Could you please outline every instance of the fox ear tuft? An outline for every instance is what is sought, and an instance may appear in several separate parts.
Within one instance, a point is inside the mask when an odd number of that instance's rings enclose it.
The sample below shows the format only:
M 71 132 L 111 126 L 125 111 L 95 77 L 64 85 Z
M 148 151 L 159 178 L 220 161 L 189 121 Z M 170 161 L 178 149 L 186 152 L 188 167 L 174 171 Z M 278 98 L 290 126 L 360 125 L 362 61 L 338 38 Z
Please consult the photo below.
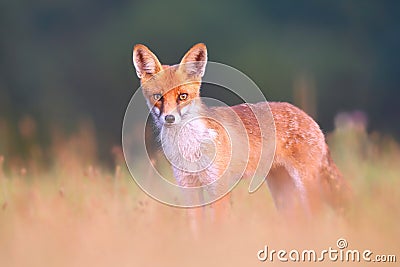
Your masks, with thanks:
M 182 66 L 186 72 L 190 75 L 202 77 L 204 75 L 207 62 L 207 50 L 206 46 L 202 43 L 197 43 L 199 44 L 194 45 L 185 55 L 181 61 Z
M 133 53 L 133 63 L 135 67 L 137 74 L 138 78 L 142 78 L 147 75 L 153 75 L 159 72 L 162 68 L 162 67 L 159 61 L 155 55 L 145 46 L 140 44 L 136 44 L 134 48 Z

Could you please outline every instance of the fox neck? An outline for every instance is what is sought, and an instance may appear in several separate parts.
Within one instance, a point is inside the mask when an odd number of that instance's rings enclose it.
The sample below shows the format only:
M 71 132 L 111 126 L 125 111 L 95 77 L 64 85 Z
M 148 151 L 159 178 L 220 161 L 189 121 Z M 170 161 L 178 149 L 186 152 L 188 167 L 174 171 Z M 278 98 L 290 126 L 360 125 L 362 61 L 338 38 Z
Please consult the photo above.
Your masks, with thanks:
M 200 106 L 189 109 L 184 115 L 179 123 L 169 126 L 163 125 L 160 130 L 160 139 L 163 151 L 167 158 L 174 168 L 174 172 L 196 173 L 206 169 L 212 162 L 215 152 L 214 144 L 217 134 L 215 130 L 209 128 L 205 115 L 207 107 L 203 106 L 200 102 Z

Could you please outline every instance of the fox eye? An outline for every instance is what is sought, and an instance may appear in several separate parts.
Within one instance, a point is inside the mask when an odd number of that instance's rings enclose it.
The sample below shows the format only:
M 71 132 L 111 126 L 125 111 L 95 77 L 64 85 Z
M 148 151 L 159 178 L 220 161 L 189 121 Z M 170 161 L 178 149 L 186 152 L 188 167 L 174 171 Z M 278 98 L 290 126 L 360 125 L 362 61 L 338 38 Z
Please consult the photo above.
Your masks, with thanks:
M 187 93 L 183 93 L 179 95 L 179 100 L 183 101 L 187 99 L 188 95 Z
M 161 94 L 153 94 L 153 96 L 154 100 L 158 101 L 159 100 L 163 97 L 162 96 Z

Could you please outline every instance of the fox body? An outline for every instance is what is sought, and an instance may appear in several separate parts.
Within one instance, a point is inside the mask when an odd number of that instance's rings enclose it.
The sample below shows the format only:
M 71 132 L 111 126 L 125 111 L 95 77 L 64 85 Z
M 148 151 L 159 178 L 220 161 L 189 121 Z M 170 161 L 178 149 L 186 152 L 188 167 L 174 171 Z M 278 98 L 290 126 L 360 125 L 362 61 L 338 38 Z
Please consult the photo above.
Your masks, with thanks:
M 137 74 L 141 81 L 143 93 L 155 122 L 159 129 L 163 150 L 172 163 L 173 172 L 178 184 L 184 187 L 192 187 L 210 184 L 218 179 L 228 169 L 232 175 L 239 173 L 245 176 L 252 177 L 258 168 L 261 151 L 263 141 L 269 142 L 270 138 L 275 138 L 276 148 L 272 166 L 266 180 L 277 208 L 290 212 L 294 210 L 312 211 L 318 209 L 323 198 L 336 207 L 341 205 L 341 191 L 348 190 L 347 185 L 332 160 L 324 136 L 316 122 L 302 110 L 288 103 L 274 102 L 246 103 L 230 107 L 207 107 L 200 98 L 200 88 L 207 61 L 207 50 L 205 45 L 200 43 L 192 47 L 185 55 L 179 65 L 172 66 L 162 65 L 154 54 L 145 45 L 135 45 L 133 53 L 133 61 Z M 262 136 L 254 111 L 261 114 L 271 111 L 275 128 L 275 136 Z M 239 143 L 248 144 L 248 157 L 233 157 L 230 139 L 234 139 Z M 213 144 L 208 156 L 204 156 L 204 151 L 207 151 L 207 144 Z M 237 169 L 234 166 L 244 166 L 237 161 L 245 161 L 245 168 Z M 209 194 L 217 194 L 219 188 L 213 188 Z M 244 129 L 246 136 L 237 132 Z M 230 129 L 228 136 L 226 126 Z

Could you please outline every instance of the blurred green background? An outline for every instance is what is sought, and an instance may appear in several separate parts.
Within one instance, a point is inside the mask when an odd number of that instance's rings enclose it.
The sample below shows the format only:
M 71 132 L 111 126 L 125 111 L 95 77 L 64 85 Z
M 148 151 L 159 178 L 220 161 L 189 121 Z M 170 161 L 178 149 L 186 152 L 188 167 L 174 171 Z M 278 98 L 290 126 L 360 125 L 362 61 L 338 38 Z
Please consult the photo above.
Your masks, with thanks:
M 17 124 L 28 117 L 35 121 L 35 141 L 46 147 L 53 128 L 66 133 L 74 131 L 80 122 L 89 123 L 96 134 L 100 158 L 106 161 L 110 159 L 110 149 L 120 143 L 122 122 L 125 109 L 132 95 L 139 85 L 131 60 L 133 44 L 140 43 L 148 45 L 165 65 L 178 63 L 185 52 L 195 43 L 203 42 L 208 46 L 209 60 L 225 63 L 242 71 L 255 81 L 265 94 L 268 100 L 293 102 L 303 107 L 315 117 L 325 132 L 333 130 L 335 114 L 342 111 L 362 110 L 368 116 L 368 128 L 400 137 L 400 109 L 397 101 L 400 96 L 400 1 L 353 1 L 343 0 L 321 1 L 243 1 L 132 1 L 122 0 L 106 1 L 82 0 L 38 1 L 19 0 L 1 2 L 0 10 L 0 154 L 23 154 L 25 145 Z

